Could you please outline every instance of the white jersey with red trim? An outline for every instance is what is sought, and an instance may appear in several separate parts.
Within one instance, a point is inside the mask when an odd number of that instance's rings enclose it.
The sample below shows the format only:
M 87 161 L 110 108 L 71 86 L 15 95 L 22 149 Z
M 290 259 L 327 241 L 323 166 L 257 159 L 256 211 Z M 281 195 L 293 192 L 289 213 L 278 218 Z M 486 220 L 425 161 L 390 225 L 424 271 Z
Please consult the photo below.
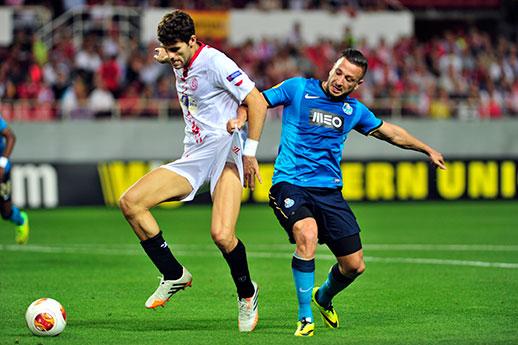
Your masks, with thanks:
M 201 143 L 207 135 L 228 135 L 226 128 L 228 120 L 236 117 L 237 109 L 246 96 L 251 92 L 256 85 L 237 65 L 234 61 L 218 50 L 202 43 L 200 47 L 195 53 L 188 66 L 181 69 L 175 69 L 176 85 L 179 100 L 186 124 L 184 144 Z

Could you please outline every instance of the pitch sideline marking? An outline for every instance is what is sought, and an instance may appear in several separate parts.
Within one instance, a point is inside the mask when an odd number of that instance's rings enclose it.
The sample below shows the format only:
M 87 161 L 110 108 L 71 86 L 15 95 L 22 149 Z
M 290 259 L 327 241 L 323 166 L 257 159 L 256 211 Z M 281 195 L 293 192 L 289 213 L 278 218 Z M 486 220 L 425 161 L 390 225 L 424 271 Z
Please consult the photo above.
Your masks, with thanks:
M 142 255 L 142 251 L 134 245 L 116 248 L 107 246 L 102 248 L 97 245 L 81 245 L 59 246 L 31 245 L 4 245 L 0 244 L 0 251 L 23 252 L 54 253 L 86 254 L 105 255 L 128 255 L 133 256 Z M 383 257 L 367 256 L 364 258 L 368 262 L 393 263 L 439 265 L 481 267 L 489 267 L 509 269 L 518 269 L 518 263 L 494 262 L 446 259 L 428 258 Z M 281 253 L 250 251 L 246 254 L 251 257 L 260 258 L 270 258 L 275 259 L 279 258 L 286 259 L 291 258 L 291 254 Z M 220 252 L 215 250 L 209 251 L 175 250 L 175 254 L 182 256 L 221 256 Z M 334 256 L 330 255 L 319 255 L 319 259 L 328 260 L 335 260 Z

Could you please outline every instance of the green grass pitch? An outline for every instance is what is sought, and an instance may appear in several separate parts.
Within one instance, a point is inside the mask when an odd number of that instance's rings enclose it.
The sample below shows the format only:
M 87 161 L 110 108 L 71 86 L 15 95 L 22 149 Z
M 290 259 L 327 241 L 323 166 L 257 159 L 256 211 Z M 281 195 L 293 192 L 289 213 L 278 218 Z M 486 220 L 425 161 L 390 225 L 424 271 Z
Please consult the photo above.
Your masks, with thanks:
M 297 307 L 290 266 L 293 249 L 269 208 L 263 205 L 243 207 L 237 232 L 247 247 L 252 276 L 260 285 L 260 319 L 256 332 L 241 335 L 237 330 L 237 309 L 235 291 L 227 266 L 209 236 L 210 210 L 204 206 L 184 206 L 173 210 L 158 209 L 154 212 L 176 257 L 194 274 L 193 287 L 177 294 L 166 307 L 155 311 L 144 309 L 144 302 L 157 286 L 158 274 L 118 210 L 109 208 L 70 208 L 31 211 L 31 236 L 29 244 L 20 247 L 14 244 L 14 231 L 10 223 L 0 221 L 0 344 L 35 344 L 97 345 L 126 344 L 386 344 L 518 344 L 518 202 L 483 202 L 425 203 L 361 203 L 352 205 L 361 226 L 367 268 L 365 274 L 335 299 L 334 304 L 340 316 L 341 328 L 334 330 L 325 329 L 315 308 L 316 332 L 314 338 L 302 339 L 292 336 L 296 325 Z M 65 306 L 68 318 L 67 328 L 59 337 L 45 338 L 32 336 L 25 325 L 24 315 L 26 307 L 38 297 L 53 297 Z M 334 260 L 326 247 L 320 247 L 317 257 L 316 283 L 320 286 Z

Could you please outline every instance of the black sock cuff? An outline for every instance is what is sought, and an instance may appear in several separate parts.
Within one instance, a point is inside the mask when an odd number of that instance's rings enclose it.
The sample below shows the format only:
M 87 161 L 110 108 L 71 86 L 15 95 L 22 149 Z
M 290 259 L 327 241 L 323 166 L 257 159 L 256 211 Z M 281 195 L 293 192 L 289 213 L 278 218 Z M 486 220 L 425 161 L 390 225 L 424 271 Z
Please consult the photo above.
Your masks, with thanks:
M 243 243 L 238 238 L 238 242 L 235 248 L 231 251 L 227 253 L 224 252 L 224 250 L 220 249 L 223 255 L 226 260 L 232 259 L 232 257 L 237 256 L 241 256 L 244 252 L 246 256 L 246 249 Z
M 333 279 L 340 283 L 351 283 L 356 278 L 345 276 L 341 273 L 339 269 L 338 264 L 335 264 L 331 269 L 331 275 Z
M 302 272 L 314 272 L 315 270 L 315 260 L 314 258 L 309 260 L 304 260 L 294 255 L 292 258 L 292 268 Z
M 145 250 L 147 248 L 154 248 L 159 247 L 165 242 L 162 231 L 159 231 L 159 233 L 153 237 L 145 240 L 143 240 L 140 242 L 143 248 L 144 246 Z

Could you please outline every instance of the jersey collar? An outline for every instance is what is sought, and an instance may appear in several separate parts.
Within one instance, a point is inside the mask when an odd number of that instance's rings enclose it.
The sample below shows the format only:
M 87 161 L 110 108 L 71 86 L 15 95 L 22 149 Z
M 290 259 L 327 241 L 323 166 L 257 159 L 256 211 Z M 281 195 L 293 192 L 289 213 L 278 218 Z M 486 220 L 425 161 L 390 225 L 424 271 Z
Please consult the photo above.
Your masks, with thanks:
M 194 62 L 201 52 L 204 47 L 207 45 L 200 41 L 197 41 L 200 46 L 196 51 L 190 60 L 188 65 L 187 66 L 183 68 L 183 77 L 186 78 L 188 74 L 188 71 L 191 67 Z

